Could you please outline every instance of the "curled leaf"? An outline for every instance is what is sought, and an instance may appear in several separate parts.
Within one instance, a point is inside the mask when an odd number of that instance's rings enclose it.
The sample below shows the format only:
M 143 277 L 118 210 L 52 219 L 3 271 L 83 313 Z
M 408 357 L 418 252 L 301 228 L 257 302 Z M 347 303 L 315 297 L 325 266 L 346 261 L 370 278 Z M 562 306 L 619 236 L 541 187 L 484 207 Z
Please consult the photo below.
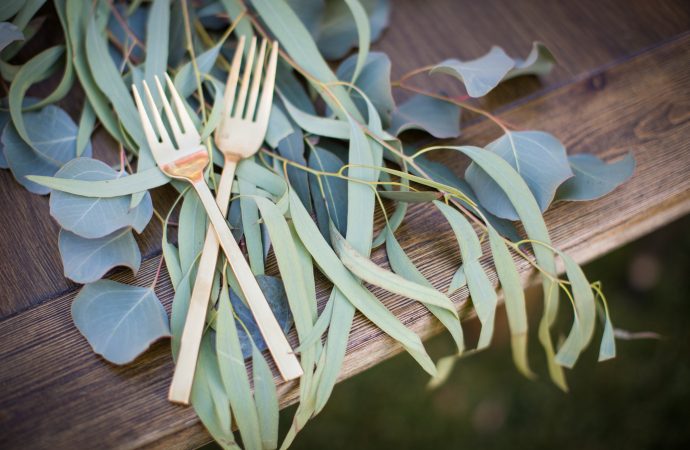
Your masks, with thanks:
M 389 132 L 396 136 L 405 131 L 414 129 L 425 131 L 437 138 L 452 138 L 460 136 L 460 109 L 457 105 L 438 99 L 422 95 L 416 95 L 397 107 L 393 112 Z
M 481 97 L 485 95 L 503 81 L 523 75 L 544 75 L 550 72 L 555 63 L 555 58 L 543 43 L 534 42 L 530 53 L 524 60 L 518 58 L 514 59 L 509 57 L 502 48 L 495 46 L 485 55 L 476 59 L 468 61 L 463 61 L 456 59 L 449 59 L 432 68 L 431 73 L 445 73 L 456 77 L 464 83 L 470 97 Z
M 570 166 L 575 176 L 565 181 L 558 189 L 556 193 L 556 200 L 577 201 L 593 200 L 608 194 L 631 177 L 635 168 L 635 161 L 632 153 L 627 153 L 623 159 L 607 164 L 595 155 L 587 154 L 577 154 L 568 157 Z
M 515 62 L 499 47 L 493 46 L 489 52 L 483 56 L 476 59 L 465 61 L 454 59 L 449 59 L 442 62 L 432 69 L 430 73 L 443 73 L 451 75 L 461 80 L 464 84 L 468 94 L 472 97 L 481 97 L 485 95 L 495 87 L 514 66 Z

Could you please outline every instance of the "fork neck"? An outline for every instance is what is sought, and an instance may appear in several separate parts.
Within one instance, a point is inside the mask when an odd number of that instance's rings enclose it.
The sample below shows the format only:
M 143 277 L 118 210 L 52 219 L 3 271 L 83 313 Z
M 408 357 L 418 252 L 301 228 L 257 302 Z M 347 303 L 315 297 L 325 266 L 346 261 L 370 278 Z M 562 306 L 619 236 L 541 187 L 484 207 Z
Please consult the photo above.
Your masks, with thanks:
M 204 180 L 204 170 L 208 164 L 209 160 L 206 150 L 202 150 L 177 159 L 162 165 L 161 166 L 162 171 L 172 177 L 188 180 L 193 183 L 196 183 Z

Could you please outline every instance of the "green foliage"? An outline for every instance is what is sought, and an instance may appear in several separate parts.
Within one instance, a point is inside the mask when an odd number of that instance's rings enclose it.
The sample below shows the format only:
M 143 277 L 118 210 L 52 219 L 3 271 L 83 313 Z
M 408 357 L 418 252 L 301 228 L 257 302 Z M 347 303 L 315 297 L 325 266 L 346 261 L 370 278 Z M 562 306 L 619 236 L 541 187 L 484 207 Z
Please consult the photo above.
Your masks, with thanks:
M 565 147 L 554 137 L 548 133 L 536 131 L 517 131 L 507 133 L 486 146 L 486 150 L 493 152 L 505 160 L 518 172 L 528 185 L 542 212 L 546 210 L 553 199 L 557 188 L 573 174 L 568 163 Z M 499 217 L 511 220 L 518 220 L 518 216 L 510 201 L 493 179 L 473 163 L 468 168 L 465 174 L 467 180 L 476 194 L 479 200 L 489 212 Z M 549 170 L 544 170 L 545 164 Z
M 635 168 L 635 161 L 631 153 L 628 153 L 620 160 L 607 164 L 597 157 L 590 154 L 578 154 L 570 156 L 568 160 L 574 176 L 563 183 L 556 192 L 556 200 L 577 201 L 593 200 L 609 193 L 632 176 Z
M 168 336 L 170 332 L 167 315 L 162 305 L 151 288 L 136 287 L 108 280 L 100 280 L 93 283 L 85 285 L 73 302 L 71 312 L 76 326 L 96 352 L 112 363 L 125 364 L 132 361 L 158 339 Z
M 635 164 L 631 155 L 610 165 L 589 154 L 567 157 L 565 147 L 552 135 L 538 131 L 513 131 L 486 111 L 434 92 L 421 92 L 396 106 L 393 89 L 407 89 L 403 81 L 416 73 L 449 73 L 462 81 L 470 97 L 483 96 L 501 82 L 520 75 L 546 75 L 556 61 L 544 45 L 536 42 L 525 60 L 509 58 L 498 46 L 475 61 L 450 60 L 411 72 L 398 81 L 391 81 L 391 61 L 385 53 L 368 51 L 388 23 L 390 0 L 253 0 L 249 11 L 243 1 L 176 2 L 157 0 L 127 5 L 100 0 L 86 5 L 76 0 L 54 0 L 66 43 L 40 51 L 21 66 L 13 63 L 15 54 L 36 31 L 30 20 L 44 1 L 9 1 L 0 6 L 0 30 L 0 72 L 11 84 L 0 109 L 0 167 L 10 169 L 18 182 L 37 194 L 50 194 L 50 212 L 62 228 L 59 245 L 66 276 L 84 286 L 72 307 L 74 322 L 96 351 L 115 364 L 129 363 L 155 340 L 170 335 L 175 358 L 209 221 L 195 193 L 173 182 L 154 165 L 128 87 L 168 72 L 186 101 L 216 165 L 223 163 L 210 137 L 222 117 L 224 84 L 236 36 L 275 36 L 286 55 L 280 60 L 266 149 L 238 165 L 228 219 L 236 239 L 243 241 L 253 270 L 281 326 L 289 333 L 294 323 L 304 375 L 299 382 L 299 406 L 282 444 L 278 435 L 278 397 L 261 334 L 222 258 L 217 265 L 191 400 L 200 419 L 223 448 L 238 448 L 231 426 L 236 423 L 245 448 L 286 448 L 310 419 L 324 408 L 341 372 L 353 320 L 357 311 L 400 344 L 438 384 L 448 375 L 458 357 L 467 354 L 457 303 L 450 295 L 468 292 L 482 328 L 477 349 L 487 348 L 492 339 L 498 296 L 490 270 L 493 262 L 505 300 L 515 365 L 526 377 L 533 377 L 527 357 L 528 328 L 522 283 L 515 259 L 527 259 L 543 277 L 545 307 L 539 333 L 553 381 L 566 390 L 562 366 L 571 367 L 591 340 L 595 328 L 597 300 L 604 330 L 599 359 L 615 356 L 614 335 L 607 304 L 599 286 L 588 281 L 575 261 L 553 247 L 541 214 L 553 200 L 586 200 L 604 195 L 631 176 Z M 437 208 L 450 224 L 462 258 L 447 290 L 432 285 L 407 254 L 398 231 L 411 204 L 416 208 Z M 99 280 L 117 265 L 137 270 L 141 257 L 132 230 L 141 233 L 155 213 L 163 227 L 162 253 L 175 292 L 170 323 L 152 289 Z M 442 323 L 454 341 L 453 353 L 434 364 L 420 339 L 369 290 L 369 284 L 421 303 Z M 415 129 L 440 139 L 460 136 L 460 112 L 465 108 L 486 115 L 503 129 L 504 135 L 484 148 L 447 146 L 418 148 L 405 140 Z M 90 137 L 99 124 L 121 147 L 119 171 L 93 158 Z M 551 336 L 558 314 L 560 290 L 571 303 L 574 320 L 570 333 L 556 351 Z M 66 94 L 76 76 L 86 96 L 78 124 L 54 103 Z M 425 153 L 444 148 L 472 161 L 463 178 Z M 181 193 L 169 211 L 155 212 L 149 190 L 170 184 Z M 54 75 L 59 67 L 65 67 L 56 89 L 41 100 L 28 97 L 33 85 Z M 320 314 L 317 307 L 316 279 L 325 277 L 331 283 L 329 299 Z M 378 266 L 371 258 L 372 249 L 385 243 L 390 270 Z M 177 216 L 177 241 L 168 238 L 169 218 Z M 558 278 L 556 256 L 563 258 L 568 281 Z M 328 60 L 343 58 L 355 46 L 358 50 L 332 70 Z M 274 254 L 279 274 L 271 273 L 267 254 Z M 520 221 L 528 239 L 523 239 L 511 221 Z M 207 174 L 212 187 L 216 179 L 215 166 Z M 383 227 L 375 226 L 377 214 L 383 215 Z M 246 371 L 245 360 L 252 359 L 253 372 Z
M 452 103 L 423 95 L 415 95 L 405 102 L 399 105 L 393 112 L 389 131 L 396 136 L 407 130 L 422 130 L 437 138 L 454 138 L 460 136 L 460 108 Z

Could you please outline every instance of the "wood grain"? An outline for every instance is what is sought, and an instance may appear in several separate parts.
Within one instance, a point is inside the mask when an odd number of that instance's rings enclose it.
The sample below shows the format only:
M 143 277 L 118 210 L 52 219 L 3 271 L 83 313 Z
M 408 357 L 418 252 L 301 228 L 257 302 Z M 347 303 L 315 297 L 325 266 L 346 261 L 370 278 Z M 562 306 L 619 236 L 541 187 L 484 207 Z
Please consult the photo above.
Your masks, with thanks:
M 493 45 L 501 45 L 511 56 L 525 57 L 533 40 L 546 42 L 560 62 L 544 81 L 547 86 L 559 85 L 574 77 L 668 39 L 690 28 L 690 4 L 685 0 L 590 0 L 559 2 L 548 0 L 438 0 L 423 2 L 416 0 L 394 0 L 392 10 L 392 25 L 373 48 L 389 53 L 393 64 L 392 73 L 396 78 L 408 71 L 423 65 L 436 63 L 448 57 L 469 58 L 483 54 Z M 14 262 L 0 270 L 0 317 L 7 317 L 77 288 L 62 276 L 62 267 L 57 248 L 57 226 L 48 215 L 47 200 L 29 193 L 16 183 L 8 171 L 0 170 L 0 230 L 0 260 Z M 540 91 L 545 86 L 534 77 L 523 77 L 504 84 L 482 102 L 487 107 L 494 108 L 511 102 L 527 94 Z M 40 34 L 29 43 L 29 55 L 43 47 L 55 44 L 54 40 L 61 36 L 59 24 L 51 17 Z M 160 252 L 160 227 L 154 220 L 139 240 L 145 257 Z M 117 148 L 101 129 L 94 142 L 95 154 L 112 162 L 117 160 Z M 73 117 L 78 118 L 84 95 L 76 88 L 61 104 Z M 170 203 L 171 190 L 157 189 L 154 196 L 154 202 L 163 212 Z M 460 84 L 441 77 L 434 83 L 449 93 L 456 93 Z M 60 80 L 58 76 L 29 91 L 35 95 L 44 94 Z M 55 15 L 49 3 L 39 14 Z M 405 93 L 397 92 L 399 98 L 405 97 Z
M 633 178 L 613 193 L 595 202 L 558 204 L 545 215 L 556 245 L 582 262 L 595 258 L 690 211 L 690 97 L 690 33 L 673 41 L 650 50 L 630 60 L 580 77 L 576 80 L 505 109 L 500 117 L 521 127 L 547 130 L 560 137 L 572 153 L 587 150 L 610 160 L 632 150 L 639 164 Z M 0 403 L 0 448 L 93 447 L 131 447 L 192 448 L 209 440 L 191 410 L 167 403 L 166 393 L 172 370 L 168 342 L 159 343 L 129 367 L 114 367 L 95 355 L 70 322 L 69 307 L 74 294 L 66 294 L 0 322 L 0 385 L 4 391 Z M 435 286 L 444 290 L 460 259 L 447 226 L 433 209 L 420 205 L 413 207 L 399 234 L 402 246 Z M 347 378 L 401 351 L 399 347 L 362 317 L 357 315 L 348 346 L 348 353 L 341 378 Z M 439 331 L 439 324 L 419 304 L 379 291 L 375 292 L 404 323 L 425 338 Z M 478 122 L 466 128 L 463 142 L 489 141 L 496 132 L 488 122 Z M 137 280 L 121 273 L 115 278 L 144 285 L 150 283 L 158 261 L 155 257 L 145 262 Z M 279 385 L 283 406 L 295 400 L 294 382 Z M 454 153 L 446 152 L 436 156 L 459 171 L 465 162 Z M 158 285 L 157 293 L 169 309 L 171 291 L 167 278 Z M 460 308 L 467 294 L 463 290 L 452 298 Z M 378 262 L 386 262 L 380 250 L 374 257 Z M 537 348 L 532 348 L 532 358 L 541 354 Z

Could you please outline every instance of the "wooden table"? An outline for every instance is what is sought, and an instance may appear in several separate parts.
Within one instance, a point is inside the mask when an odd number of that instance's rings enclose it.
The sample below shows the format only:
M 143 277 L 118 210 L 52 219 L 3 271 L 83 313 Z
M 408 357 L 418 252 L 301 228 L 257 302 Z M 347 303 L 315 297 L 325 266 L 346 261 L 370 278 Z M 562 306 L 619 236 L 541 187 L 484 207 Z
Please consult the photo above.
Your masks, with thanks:
M 484 104 L 519 128 L 547 130 L 561 139 L 572 153 L 587 151 L 612 159 L 632 150 L 639 164 L 632 180 L 597 202 L 557 204 L 545 216 L 556 245 L 584 263 L 690 212 L 690 4 L 685 0 L 583 0 L 575 3 L 544 0 L 436 1 L 394 0 L 391 27 L 375 47 L 388 53 L 393 61 L 393 78 L 420 66 L 451 57 L 467 58 L 481 55 L 496 43 L 512 55 L 525 55 L 533 39 L 544 41 L 560 61 L 556 69 L 540 83 L 532 77 L 511 81 L 491 95 Z M 168 342 L 158 342 L 132 365 L 115 368 L 94 354 L 72 323 L 68 309 L 78 287 L 64 279 L 57 247 L 57 226 L 49 216 L 47 198 L 32 195 L 18 185 L 7 170 L 0 171 L 0 378 L 0 448 L 53 448 L 126 447 L 192 448 L 210 440 L 191 408 L 171 405 L 165 398 L 173 367 Z M 436 287 L 446 287 L 460 257 L 446 225 L 430 207 L 414 206 L 399 233 L 401 244 Z M 349 377 L 401 351 L 400 347 L 358 315 L 351 334 L 342 378 Z M 425 338 L 439 332 L 439 324 L 419 305 L 378 291 L 378 295 L 409 327 Z M 117 273 L 113 279 L 149 285 L 160 258 L 160 230 L 154 221 L 140 240 L 145 261 L 135 280 L 127 273 Z M 498 131 L 485 121 L 475 121 L 466 126 L 460 141 L 483 145 L 498 136 Z M 169 310 L 173 291 L 166 276 L 156 291 Z M 283 405 L 295 401 L 294 383 L 279 385 Z M 95 140 L 97 154 L 108 157 L 109 140 L 102 133 Z M 443 153 L 438 156 L 457 171 L 464 167 L 454 154 Z M 82 100 L 70 97 L 62 105 L 71 112 L 79 111 Z M 163 189 L 154 194 L 156 204 L 166 204 L 170 192 Z M 462 291 L 453 298 L 459 308 L 468 294 Z M 373 255 L 377 263 L 386 261 L 380 250 Z

